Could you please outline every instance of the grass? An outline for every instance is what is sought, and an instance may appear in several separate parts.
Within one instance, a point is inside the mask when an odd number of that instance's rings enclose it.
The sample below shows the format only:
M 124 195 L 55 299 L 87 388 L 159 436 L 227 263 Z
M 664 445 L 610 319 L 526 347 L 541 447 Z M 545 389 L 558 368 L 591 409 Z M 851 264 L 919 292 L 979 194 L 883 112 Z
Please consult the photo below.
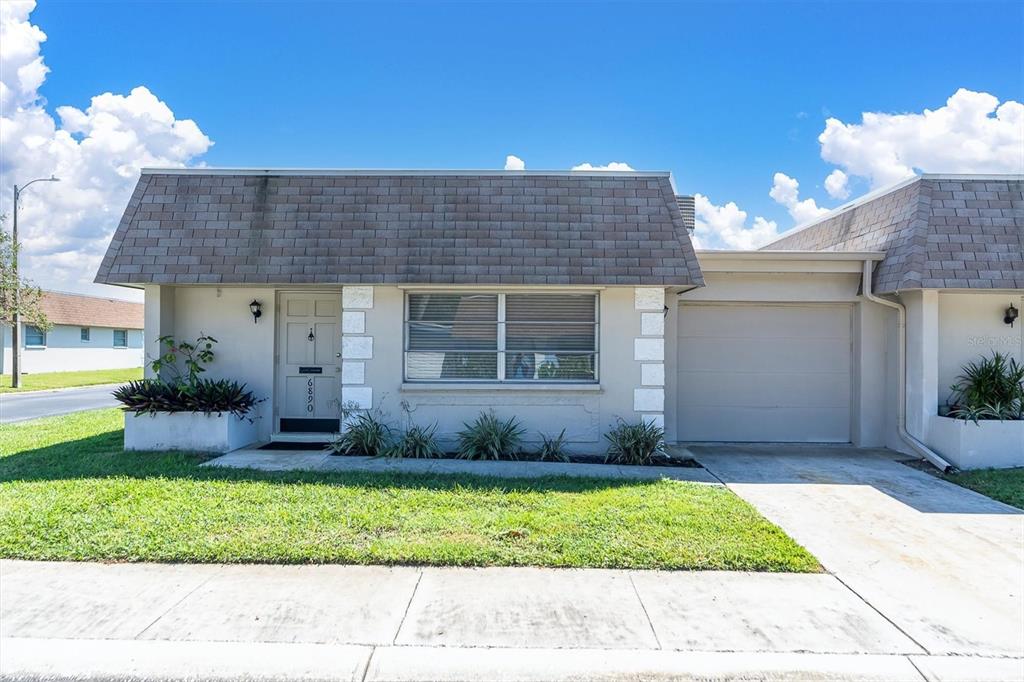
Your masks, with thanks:
M 184 562 L 364 563 L 442 565 L 517 565 L 681 569 L 714 569 L 811 572 L 821 570 L 815 558 L 726 488 L 678 482 L 635 482 L 566 478 L 519 480 L 464 476 L 354 473 L 268 472 L 198 467 L 205 457 L 186 453 L 123 453 L 120 411 L 98 410 L 0 426 L 0 557 L 25 559 Z
M 21 392 L 103 384 L 122 383 L 132 380 L 142 379 L 143 373 L 143 368 L 136 368 L 44 373 L 22 375 L 22 386 L 17 389 L 11 388 L 11 375 L 3 375 L 0 379 L 0 393 Z
M 947 480 L 1018 508 L 1024 509 L 1024 468 L 1014 468 L 1010 469 L 985 469 L 959 472 L 954 474 L 946 474 L 942 476 Z

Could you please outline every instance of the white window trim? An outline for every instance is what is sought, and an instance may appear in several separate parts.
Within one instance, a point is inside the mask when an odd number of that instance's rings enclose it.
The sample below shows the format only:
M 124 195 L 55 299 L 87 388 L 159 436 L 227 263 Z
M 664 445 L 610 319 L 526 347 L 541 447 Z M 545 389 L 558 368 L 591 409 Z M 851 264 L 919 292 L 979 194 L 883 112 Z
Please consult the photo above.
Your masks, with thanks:
M 125 329 L 113 329 L 112 332 L 113 339 L 112 340 L 114 349 L 125 349 L 129 348 L 129 330 Z M 116 340 L 116 332 L 123 331 L 125 335 L 125 341 L 124 345 L 117 345 Z
M 454 386 L 508 387 L 523 390 L 545 387 L 563 387 L 570 391 L 574 387 L 600 387 L 600 289 L 589 288 L 585 289 L 556 288 L 534 289 L 492 289 L 462 288 L 428 289 L 408 287 L 405 292 L 403 304 L 403 359 L 402 364 L 403 390 L 411 390 L 415 386 L 433 387 Z M 507 379 L 505 375 L 505 303 L 507 294 L 520 294 L 541 295 L 559 293 L 587 293 L 593 295 L 595 308 L 594 335 L 594 378 L 586 380 L 575 379 L 559 380 Z M 409 298 L 412 293 L 419 294 L 430 293 L 464 295 L 494 295 L 498 296 L 497 343 L 497 379 L 409 379 L 408 374 L 409 332 Z
M 48 334 L 45 330 L 39 330 L 42 336 L 42 344 L 30 344 L 28 341 L 28 328 L 34 325 L 25 325 L 23 329 L 23 347 L 26 349 L 43 349 L 47 348 Z

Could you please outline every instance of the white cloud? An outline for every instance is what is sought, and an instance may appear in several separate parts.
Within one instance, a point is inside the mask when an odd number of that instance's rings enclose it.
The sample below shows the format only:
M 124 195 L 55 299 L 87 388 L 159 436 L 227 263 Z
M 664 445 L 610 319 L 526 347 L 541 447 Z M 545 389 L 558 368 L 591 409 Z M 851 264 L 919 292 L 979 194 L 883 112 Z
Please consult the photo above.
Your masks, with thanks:
M 866 178 L 873 188 L 896 182 L 917 172 L 944 173 L 1024 173 L 1024 105 L 1010 99 L 1000 104 L 998 98 L 988 93 L 976 92 L 961 88 L 941 108 L 915 113 L 894 114 L 864 111 L 860 123 L 846 123 L 830 117 L 819 138 L 822 159 L 841 167 L 848 175 Z
M 518 171 L 525 170 L 525 162 L 519 157 L 512 155 L 507 155 L 505 161 L 504 170 L 511 170 Z
M 581 163 L 572 167 L 571 170 L 576 171 L 634 171 L 634 169 L 626 163 L 613 161 L 605 165 L 594 166 L 588 162 Z
M 848 185 L 849 179 L 846 173 L 839 169 L 834 169 L 826 178 L 824 184 L 826 190 L 831 197 L 842 200 L 850 197 L 850 190 Z
M 24 183 L 35 178 L 55 175 L 61 179 L 59 183 L 35 185 L 24 194 L 19 209 L 19 231 L 23 246 L 23 272 L 43 287 L 107 293 L 121 297 L 130 295 L 127 290 L 99 287 L 91 282 L 142 166 L 183 166 L 209 149 L 213 143 L 192 120 L 176 118 L 172 110 L 145 87 L 136 87 L 127 95 L 106 93 L 95 96 L 84 110 L 69 106 L 56 107 L 59 123 L 46 111 L 39 90 L 48 71 L 39 49 L 47 36 L 28 21 L 35 2 L 0 2 L 0 146 L 4 150 L 0 170 L 0 188 Z M 8 191 L 0 195 L 0 212 L 10 215 L 12 206 Z
M 810 221 L 827 213 L 829 209 L 818 207 L 814 199 L 799 200 L 799 185 L 798 181 L 780 172 L 775 172 L 773 179 L 773 186 L 768 195 L 778 203 L 785 207 L 795 222 L 799 224 Z
M 693 240 L 695 248 L 720 249 L 743 249 L 748 250 L 758 248 L 778 236 L 779 231 L 776 223 L 759 216 L 755 217 L 751 226 L 747 226 L 747 213 L 742 211 L 733 201 L 721 206 L 713 204 L 706 196 L 695 194 L 695 210 L 696 216 Z

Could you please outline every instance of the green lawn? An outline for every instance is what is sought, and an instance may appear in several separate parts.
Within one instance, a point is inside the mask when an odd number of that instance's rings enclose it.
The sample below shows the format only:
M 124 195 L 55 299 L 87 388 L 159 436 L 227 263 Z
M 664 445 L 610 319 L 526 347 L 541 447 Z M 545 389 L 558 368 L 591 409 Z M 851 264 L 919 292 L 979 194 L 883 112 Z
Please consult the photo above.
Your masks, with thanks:
M 204 457 L 193 454 L 130 454 L 122 452 L 121 412 L 100 410 L 0 427 L 0 557 L 63 560 L 308 563 L 313 562 L 453 565 L 518 565 L 781 571 L 820 571 L 814 557 L 744 502 L 723 487 L 673 482 L 615 482 L 606 480 L 557 478 L 521 480 L 442 475 L 276 473 L 198 467 Z
M 11 388 L 11 375 L 0 376 L 0 393 L 19 392 L 114 383 L 121 383 L 142 378 L 143 368 L 97 370 L 30 374 L 22 374 L 22 386 L 17 389 Z
M 1012 469 L 990 469 L 967 471 L 943 475 L 946 479 L 987 496 L 1019 508 L 1024 509 L 1024 468 L 1014 468 Z

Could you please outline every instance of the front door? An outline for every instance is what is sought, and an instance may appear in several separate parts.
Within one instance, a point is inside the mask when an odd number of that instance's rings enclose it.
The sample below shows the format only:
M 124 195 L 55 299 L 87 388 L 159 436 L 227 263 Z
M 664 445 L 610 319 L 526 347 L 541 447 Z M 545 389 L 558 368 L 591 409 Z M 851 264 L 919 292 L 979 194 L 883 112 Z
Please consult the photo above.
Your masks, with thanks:
M 340 330 L 341 308 L 340 294 L 324 293 L 281 293 L 280 308 L 277 402 L 280 433 L 315 433 L 338 432 L 340 423 Z

